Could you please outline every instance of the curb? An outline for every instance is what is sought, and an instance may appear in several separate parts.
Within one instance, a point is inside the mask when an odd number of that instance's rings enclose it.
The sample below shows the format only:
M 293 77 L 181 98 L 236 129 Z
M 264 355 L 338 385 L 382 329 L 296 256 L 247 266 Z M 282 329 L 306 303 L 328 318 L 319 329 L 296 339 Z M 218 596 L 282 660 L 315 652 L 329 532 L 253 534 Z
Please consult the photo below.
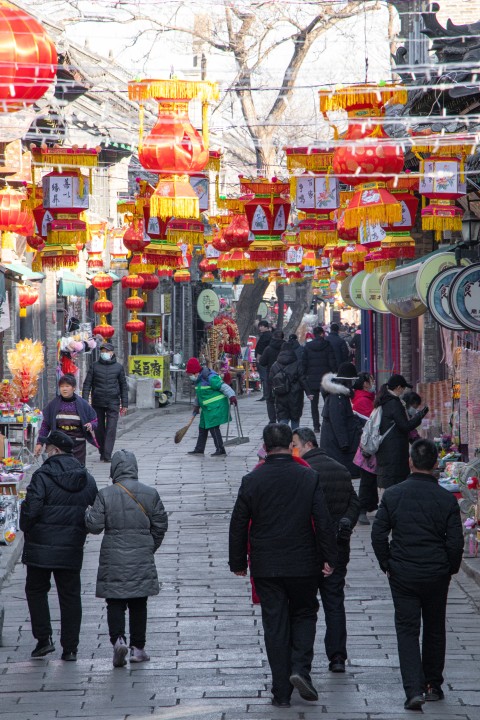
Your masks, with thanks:
M 465 574 L 469 576 L 476 584 L 480 586 L 480 558 L 464 558 L 462 561 L 461 567 Z

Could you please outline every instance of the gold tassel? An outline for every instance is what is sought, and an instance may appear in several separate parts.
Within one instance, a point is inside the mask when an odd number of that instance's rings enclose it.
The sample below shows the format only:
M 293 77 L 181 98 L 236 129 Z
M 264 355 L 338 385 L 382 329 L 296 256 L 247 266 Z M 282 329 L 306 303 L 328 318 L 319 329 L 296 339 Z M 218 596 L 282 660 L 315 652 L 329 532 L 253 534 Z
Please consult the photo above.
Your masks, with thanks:
M 364 207 L 351 208 L 347 207 L 344 214 L 344 221 L 345 229 L 357 228 L 362 224 L 369 223 L 373 224 L 377 223 L 387 225 L 392 225 L 397 222 L 401 222 L 402 216 L 402 210 L 399 202 L 391 205 L 383 205 Z
M 199 202 L 198 197 L 194 198 L 168 197 L 153 194 L 150 200 L 150 212 L 152 216 L 164 219 L 172 217 L 187 219 L 188 218 L 197 218 L 199 215 Z
M 167 227 L 167 241 L 174 243 L 184 242 L 190 246 L 197 245 L 202 245 L 204 241 L 204 233 L 200 232 L 184 230 L 168 229 Z
M 453 217 L 446 216 L 424 215 L 422 218 L 422 229 L 426 231 L 433 231 L 437 232 L 450 231 L 462 231 L 462 218 L 459 216 L 451 216 Z
M 47 245 L 75 245 L 78 243 L 87 243 L 87 230 L 48 230 L 47 237 Z
M 209 143 L 209 106 L 208 101 L 202 101 L 202 133 L 204 146 L 208 151 Z
M 297 190 L 297 180 L 296 176 L 291 176 L 290 179 L 290 194 L 292 198 L 296 198 Z
M 176 79 L 158 80 L 147 80 L 133 81 L 129 82 L 128 87 L 129 99 L 140 102 L 149 99 L 155 99 L 188 100 L 197 99 L 201 101 L 214 101 L 219 99 L 219 88 L 217 83 L 209 81 L 193 81 Z
M 60 151 L 51 150 L 44 152 L 39 149 L 39 153 L 33 150 L 32 153 L 35 164 L 39 165 L 89 167 L 94 167 L 98 166 L 98 153 L 87 153 L 77 152 L 70 154 L 64 151 Z M 33 163 L 32 170 L 33 172 Z
M 337 232 L 333 231 L 329 232 L 325 231 L 304 231 L 300 230 L 298 238 L 299 240 L 299 244 L 305 247 L 312 247 L 313 249 L 323 247 L 328 243 L 337 239 Z
M 333 153 L 323 152 L 322 153 L 306 154 L 290 154 L 286 155 L 286 165 L 289 172 L 299 169 L 303 169 L 314 172 L 321 172 L 326 170 L 333 164 Z

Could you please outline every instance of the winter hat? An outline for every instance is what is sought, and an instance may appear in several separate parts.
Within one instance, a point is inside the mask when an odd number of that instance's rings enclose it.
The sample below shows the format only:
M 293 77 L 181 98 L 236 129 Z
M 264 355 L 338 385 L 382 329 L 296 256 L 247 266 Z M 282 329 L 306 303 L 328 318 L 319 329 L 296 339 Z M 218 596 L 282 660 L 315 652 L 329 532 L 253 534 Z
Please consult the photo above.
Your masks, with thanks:
M 67 435 L 63 432 L 59 431 L 53 431 L 47 437 L 45 442 L 46 446 L 51 445 L 57 448 L 63 452 L 68 454 L 72 453 L 74 446 L 74 441 Z
M 189 374 L 195 374 L 201 372 L 201 366 L 197 358 L 193 357 L 188 360 L 188 361 L 186 365 L 186 372 Z
M 307 332 L 305 336 L 305 339 L 308 340 L 312 340 L 314 339 L 314 335 L 310 332 Z
M 343 362 L 339 367 L 336 375 L 336 379 L 347 380 L 356 379 L 358 374 L 356 367 L 352 363 L 348 362 Z
M 104 350 L 110 352 L 114 352 L 114 345 L 111 343 L 103 343 L 105 344 L 101 345 L 100 350 Z
M 387 383 L 388 389 L 392 390 L 398 387 L 409 388 L 413 388 L 413 385 L 407 383 L 405 377 L 399 374 L 393 374 L 389 379 Z

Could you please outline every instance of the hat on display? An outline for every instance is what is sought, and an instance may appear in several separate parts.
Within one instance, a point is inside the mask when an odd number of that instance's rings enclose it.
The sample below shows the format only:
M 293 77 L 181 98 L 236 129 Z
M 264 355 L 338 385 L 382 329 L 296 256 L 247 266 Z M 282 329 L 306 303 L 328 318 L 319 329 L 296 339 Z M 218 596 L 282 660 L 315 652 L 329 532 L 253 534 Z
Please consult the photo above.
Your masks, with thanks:
M 393 374 L 387 382 L 387 385 L 390 390 L 392 390 L 398 387 L 408 388 L 412 389 L 413 385 L 409 384 L 406 380 L 404 376 L 399 374 Z
M 356 379 L 358 375 L 356 367 L 353 363 L 347 362 L 343 362 L 339 367 L 336 375 L 336 379 L 343 380 L 347 380 Z
M 188 361 L 186 365 L 186 372 L 189 374 L 195 374 L 201 372 L 201 367 L 200 363 L 197 358 L 193 357 L 188 360 Z
M 68 435 L 61 431 L 53 431 L 47 436 L 45 443 L 47 446 L 50 445 L 56 447 L 63 452 L 68 454 L 72 453 L 74 446 L 74 442 Z

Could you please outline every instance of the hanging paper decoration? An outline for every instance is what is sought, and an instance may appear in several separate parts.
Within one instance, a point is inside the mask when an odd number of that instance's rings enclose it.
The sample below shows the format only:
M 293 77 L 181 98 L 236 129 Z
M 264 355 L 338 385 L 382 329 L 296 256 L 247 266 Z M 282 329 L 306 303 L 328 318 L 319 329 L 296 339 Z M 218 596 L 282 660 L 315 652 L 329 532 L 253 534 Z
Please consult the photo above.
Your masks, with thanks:
M 21 403 L 28 403 L 30 399 L 33 399 L 37 393 L 38 385 L 38 379 L 45 366 L 43 344 L 37 341 L 33 341 L 27 338 L 18 342 L 13 349 L 7 350 L 7 365 L 12 377 L 12 384 L 14 396 L 19 398 Z
M 100 272 L 95 275 L 91 280 L 92 286 L 99 292 L 99 296 L 93 305 L 93 311 L 100 316 L 100 322 L 93 330 L 93 335 L 100 335 L 105 341 L 113 336 L 115 331 L 113 327 L 107 323 L 107 315 L 111 313 L 113 309 L 113 303 L 108 300 L 106 291 L 113 286 L 113 279 L 108 273 Z
M 138 295 L 139 290 L 143 288 L 144 280 L 140 275 L 133 274 L 127 276 L 122 279 L 122 286 L 129 288 L 131 291 L 130 297 L 125 300 L 125 305 L 130 312 L 130 318 L 125 324 L 125 330 L 132 334 L 131 340 L 133 344 L 138 342 L 138 334 L 145 331 L 145 323 L 138 319 L 138 312 L 143 308 L 144 302 L 142 298 Z
M 28 207 L 26 194 L 12 188 L 7 187 L 0 190 L 0 230 L 28 236 L 34 233 L 35 224 L 32 212 Z
M 246 250 L 250 246 L 254 239 L 254 235 L 250 233 L 249 225 L 245 214 L 233 214 L 228 216 L 223 216 L 229 221 L 223 231 L 223 238 L 229 250 L 239 249 Z
M 115 228 L 109 232 L 109 253 L 111 266 L 117 269 L 123 269 L 127 267 L 127 261 L 128 251 L 123 242 L 123 237 L 125 232 L 125 228 Z
M 286 230 L 290 209 L 289 184 L 278 180 L 274 178 L 270 181 L 265 178 L 248 179 L 240 176 L 240 191 L 252 197 L 245 204 L 245 211 L 250 231 L 254 237 L 254 241 L 249 247 L 248 252 L 252 261 L 264 266 L 280 266 L 285 259 L 285 245 L 282 239 L 282 235 Z
M 88 255 L 87 268 L 91 269 L 96 268 L 102 268 L 104 264 L 104 255 L 106 246 L 107 228 L 107 222 L 101 222 L 99 223 L 89 223 L 87 229 L 87 237 L 86 250 Z
M 180 283 L 185 283 L 190 282 L 191 278 L 191 276 L 189 270 L 185 268 L 181 268 L 181 269 L 175 271 L 173 275 L 173 278 L 175 282 Z
M 38 289 L 25 285 L 20 285 L 18 288 L 18 296 L 20 309 L 19 316 L 22 317 L 27 317 L 27 307 L 31 306 L 38 300 L 39 294 Z

